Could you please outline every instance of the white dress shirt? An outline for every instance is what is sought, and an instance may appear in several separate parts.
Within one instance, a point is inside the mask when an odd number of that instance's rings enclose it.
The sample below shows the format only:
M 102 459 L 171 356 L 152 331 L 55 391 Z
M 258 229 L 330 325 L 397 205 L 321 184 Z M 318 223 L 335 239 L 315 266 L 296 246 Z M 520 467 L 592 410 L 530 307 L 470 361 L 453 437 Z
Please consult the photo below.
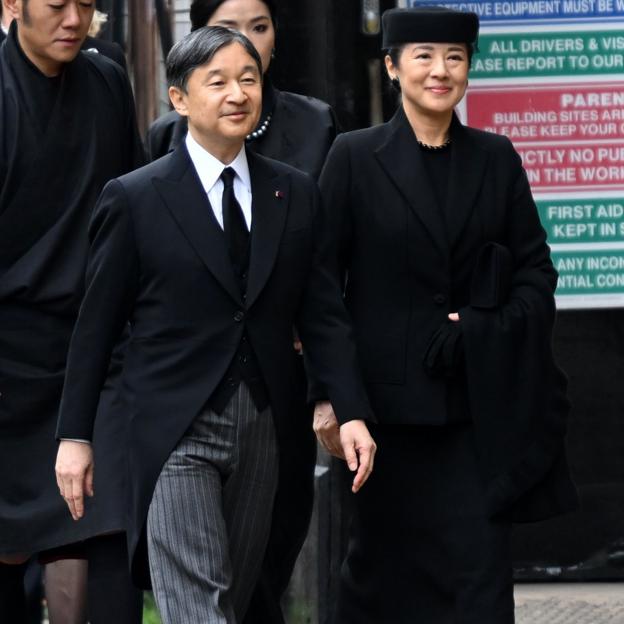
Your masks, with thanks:
M 222 200 L 224 186 L 220 177 L 225 167 L 231 167 L 236 173 L 234 180 L 234 193 L 241 207 L 248 229 L 251 230 L 251 221 L 252 217 L 251 210 L 252 198 L 250 174 L 244 145 L 232 162 L 226 165 L 212 155 L 196 142 L 189 132 L 185 140 L 188 153 L 195 168 L 203 188 L 206 193 L 215 216 L 222 229 L 223 227 Z

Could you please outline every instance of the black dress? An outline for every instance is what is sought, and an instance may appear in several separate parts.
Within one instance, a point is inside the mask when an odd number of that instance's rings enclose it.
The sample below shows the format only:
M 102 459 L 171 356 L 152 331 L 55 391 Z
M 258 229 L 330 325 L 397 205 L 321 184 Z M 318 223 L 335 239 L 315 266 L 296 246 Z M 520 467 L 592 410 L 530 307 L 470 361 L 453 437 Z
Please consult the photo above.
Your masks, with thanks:
M 15 22 L 0 52 L 0 473 L 0 553 L 31 553 L 71 543 L 96 534 L 124 528 L 124 511 L 117 487 L 122 481 L 119 435 L 124 424 L 101 417 L 96 434 L 96 461 L 102 466 L 94 488 L 104 498 L 111 487 L 110 504 L 75 524 L 59 492 L 54 473 L 57 445 L 55 431 L 69 341 L 83 293 L 84 273 L 88 249 L 87 226 L 93 206 L 106 181 L 138 166 L 144 157 L 137 131 L 130 85 L 118 66 L 101 55 L 81 53 L 54 79 L 44 77 L 18 47 Z M 102 405 L 115 401 L 107 389 Z

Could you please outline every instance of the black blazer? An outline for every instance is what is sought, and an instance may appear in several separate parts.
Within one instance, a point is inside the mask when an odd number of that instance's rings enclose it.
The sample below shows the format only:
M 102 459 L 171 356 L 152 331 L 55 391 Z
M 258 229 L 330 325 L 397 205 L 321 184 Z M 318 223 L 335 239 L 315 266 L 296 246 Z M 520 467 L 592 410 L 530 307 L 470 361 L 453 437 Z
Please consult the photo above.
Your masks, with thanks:
M 247 147 L 257 153 L 288 164 L 318 179 L 326 156 L 337 133 L 337 122 L 331 107 L 326 103 L 314 98 L 277 90 L 268 82 L 263 90 L 263 98 L 267 101 L 272 101 L 271 120 L 267 132 L 261 137 L 248 142 Z M 158 118 L 150 127 L 146 139 L 146 146 L 150 160 L 154 160 L 172 151 L 182 143 L 187 132 L 187 119 L 172 111 Z
M 476 427 L 486 480 L 492 485 L 491 513 L 500 513 L 540 481 L 560 455 L 569 405 L 565 396 L 566 380 L 554 364 L 550 346 L 557 275 L 551 263 L 545 237 L 519 156 L 507 138 L 466 127 L 455 117 L 451 126 L 452 150 L 445 211 L 438 206 L 415 136 L 401 108 L 389 123 L 339 136 L 329 154 L 319 182 L 330 220 L 328 229 L 333 235 L 339 274 L 346 279 L 345 298 L 352 319 L 369 397 L 380 422 L 392 424 L 439 425 L 447 422 L 449 398 L 460 395 Z M 471 289 L 475 275 L 475 268 L 481 249 L 491 241 L 505 247 L 512 257 L 512 284 L 503 305 L 487 311 L 471 305 Z M 465 354 L 463 365 L 455 376 L 431 376 L 422 364 L 433 335 L 448 324 L 447 314 L 459 311 Z M 568 478 L 565 503 L 556 508 L 573 507 L 575 498 Z M 541 509 L 534 516 L 549 515 L 553 510 Z M 523 472 L 527 460 L 532 466 Z
M 251 253 L 247 297 L 243 300 L 230 263 L 223 236 L 184 145 L 166 157 L 108 184 L 96 207 L 90 228 L 91 248 L 86 291 L 72 340 L 58 430 L 60 438 L 91 438 L 95 410 L 113 345 L 128 319 L 133 326 L 122 373 L 122 397 L 131 420 L 130 451 L 131 520 L 129 530 L 131 552 L 135 552 L 157 477 L 167 457 L 221 380 L 246 330 L 266 383 L 280 444 L 287 443 L 295 429 L 309 426 L 308 421 L 294 422 L 296 354 L 292 347 L 292 326 L 298 326 L 312 367 L 323 378 L 340 419 L 372 418 L 358 370 L 352 334 L 338 285 L 324 265 L 324 251 L 319 242 L 320 197 L 315 183 L 306 175 L 286 165 L 247 152 L 253 191 Z M 135 559 L 135 570 L 140 577 L 142 561 Z

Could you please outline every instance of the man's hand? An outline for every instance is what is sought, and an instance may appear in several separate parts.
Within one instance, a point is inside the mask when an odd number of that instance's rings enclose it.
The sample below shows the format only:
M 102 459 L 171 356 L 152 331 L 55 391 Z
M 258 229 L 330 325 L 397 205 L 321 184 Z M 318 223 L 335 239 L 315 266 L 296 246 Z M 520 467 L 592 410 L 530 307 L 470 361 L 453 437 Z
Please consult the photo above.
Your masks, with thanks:
M 73 519 L 78 520 L 84 516 L 84 495 L 93 496 L 94 492 L 93 487 L 94 466 L 92 446 L 87 443 L 64 440 L 60 442 L 55 468 L 57 481 L 61 496 L 65 499 Z
M 367 426 L 363 420 L 353 420 L 347 422 L 340 426 L 340 438 L 341 444 L 348 467 L 353 472 L 357 471 L 353 482 L 352 489 L 353 493 L 357 492 L 369 477 L 373 469 L 374 458 L 376 451 L 376 445 L 368 430 Z
M 313 429 L 319 442 L 331 455 L 344 460 L 345 458 L 340 438 L 340 428 L 332 407 L 331 403 L 327 401 L 317 402 L 315 407 L 314 414 Z

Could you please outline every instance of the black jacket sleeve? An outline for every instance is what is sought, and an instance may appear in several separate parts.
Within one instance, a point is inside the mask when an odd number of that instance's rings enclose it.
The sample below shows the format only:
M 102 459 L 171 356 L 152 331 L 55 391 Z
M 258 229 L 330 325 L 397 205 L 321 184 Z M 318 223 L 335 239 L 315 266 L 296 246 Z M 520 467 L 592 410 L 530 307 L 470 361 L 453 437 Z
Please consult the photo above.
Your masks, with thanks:
M 57 438 L 91 439 L 94 421 L 101 390 L 108 372 L 112 353 L 130 317 L 138 287 L 139 264 L 131 217 L 121 183 L 115 180 L 106 186 L 95 208 L 89 229 L 90 249 L 86 274 L 86 290 L 72 337 L 69 350 L 67 368 L 57 430 Z
M 307 372 L 313 386 L 310 396 L 313 401 L 328 398 L 331 402 L 338 420 L 341 424 L 354 419 L 362 419 L 375 422 L 375 418 L 369 406 L 358 360 L 351 322 L 343 301 L 341 288 L 336 272 L 332 267 L 333 261 L 332 240 L 327 235 L 326 212 L 321 209 L 322 204 L 318 189 L 314 185 L 316 251 L 297 324 L 304 347 Z M 366 406 L 364 413 L 352 411 L 354 406 Z

